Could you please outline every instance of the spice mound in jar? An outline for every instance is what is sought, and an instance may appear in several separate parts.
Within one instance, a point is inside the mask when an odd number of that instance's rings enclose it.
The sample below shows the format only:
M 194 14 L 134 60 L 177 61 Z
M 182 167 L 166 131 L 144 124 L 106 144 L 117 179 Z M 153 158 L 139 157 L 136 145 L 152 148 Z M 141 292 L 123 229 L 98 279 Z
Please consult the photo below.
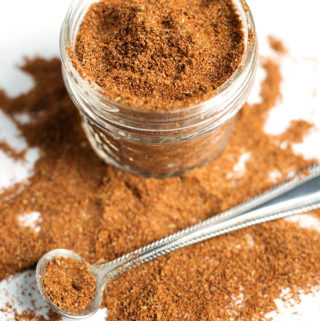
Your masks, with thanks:
M 91 303 L 95 296 L 96 292 L 96 283 L 95 279 L 88 268 L 85 262 L 80 262 L 70 258 L 58 257 L 60 258 L 55 258 L 48 264 L 44 280 L 44 286 L 47 293 L 53 304 L 63 311 L 74 312 L 83 310 Z
M 214 96 L 216 89 L 229 79 L 240 63 L 244 50 L 244 34 L 242 28 L 242 23 L 232 0 L 102 0 L 92 4 L 86 13 L 76 37 L 74 48 L 68 47 L 69 55 L 75 67 L 84 78 L 101 86 L 105 94 L 110 100 L 123 103 L 134 109 L 160 111 L 172 111 L 192 106 L 205 101 Z

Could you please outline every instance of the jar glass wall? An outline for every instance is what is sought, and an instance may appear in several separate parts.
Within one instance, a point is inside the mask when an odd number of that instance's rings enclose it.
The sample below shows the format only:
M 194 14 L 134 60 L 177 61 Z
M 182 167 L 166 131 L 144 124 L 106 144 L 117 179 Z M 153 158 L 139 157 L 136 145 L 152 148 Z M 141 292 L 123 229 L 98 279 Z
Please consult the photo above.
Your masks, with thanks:
M 233 125 L 239 111 L 244 104 L 252 87 L 257 61 L 257 46 L 253 19 L 248 7 L 243 0 L 233 0 L 243 24 L 245 48 L 241 63 L 233 75 L 221 86 L 217 90 L 213 98 L 198 105 L 171 112 L 161 112 L 134 110 L 128 106 L 109 100 L 101 87 L 82 78 L 78 71 L 74 68 L 67 51 L 67 45 L 74 47 L 76 35 L 82 20 L 89 6 L 96 1 L 84 0 L 75 0 L 67 13 L 61 29 L 60 46 L 62 61 L 62 70 L 66 86 L 71 98 L 80 111 L 85 132 L 94 150 L 104 161 L 132 173 L 148 176 L 163 177 L 178 175 L 203 164 L 217 156 L 223 149 L 231 136 Z

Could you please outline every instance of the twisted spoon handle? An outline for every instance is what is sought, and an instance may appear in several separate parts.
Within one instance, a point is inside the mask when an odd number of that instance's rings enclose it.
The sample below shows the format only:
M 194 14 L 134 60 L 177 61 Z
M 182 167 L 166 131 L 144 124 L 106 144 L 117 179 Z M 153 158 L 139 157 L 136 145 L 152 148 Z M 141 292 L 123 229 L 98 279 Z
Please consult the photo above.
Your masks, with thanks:
M 258 224 L 309 211 L 320 208 L 320 165 L 316 165 L 307 170 L 304 174 L 299 175 L 294 179 L 279 186 L 259 196 L 229 210 L 193 226 L 171 235 L 121 257 L 109 263 L 97 266 L 102 273 L 104 285 L 119 275 L 142 264 L 178 249 L 219 235 Z

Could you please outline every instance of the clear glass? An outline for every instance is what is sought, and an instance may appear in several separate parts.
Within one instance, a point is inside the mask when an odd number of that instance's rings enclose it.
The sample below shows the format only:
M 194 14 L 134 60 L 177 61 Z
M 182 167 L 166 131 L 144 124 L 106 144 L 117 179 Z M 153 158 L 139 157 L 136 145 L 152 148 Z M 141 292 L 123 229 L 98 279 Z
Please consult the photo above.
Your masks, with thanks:
M 65 84 L 71 98 L 79 110 L 82 117 L 84 130 L 95 152 L 106 162 L 129 172 L 146 176 L 163 177 L 178 175 L 201 165 L 217 156 L 223 150 L 231 135 L 234 122 L 240 109 L 244 104 L 252 87 L 257 61 L 257 46 L 254 23 L 251 13 L 246 3 L 242 0 L 233 0 L 244 26 L 245 44 L 245 50 L 240 64 L 234 74 L 220 87 L 216 91 L 214 97 L 198 105 L 171 112 L 158 112 L 134 110 L 127 106 L 110 100 L 103 94 L 104 89 L 95 84 L 84 80 L 73 66 L 66 49 L 68 45 L 74 46 L 77 32 L 88 7 L 97 0 L 74 0 L 61 27 L 60 46 L 62 61 L 62 68 Z

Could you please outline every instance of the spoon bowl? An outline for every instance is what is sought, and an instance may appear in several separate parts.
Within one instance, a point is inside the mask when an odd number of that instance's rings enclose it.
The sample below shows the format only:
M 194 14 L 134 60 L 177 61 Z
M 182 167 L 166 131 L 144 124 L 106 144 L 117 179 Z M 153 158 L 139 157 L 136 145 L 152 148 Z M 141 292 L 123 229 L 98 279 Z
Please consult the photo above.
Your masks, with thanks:
M 63 249 L 56 249 L 45 254 L 38 262 L 36 269 L 36 282 L 41 295 L 44 299 L 54 311 L 65 317 L 73 319 L 80 319 L 87 318 L 95 314 L 98 310 L 101 304 L 102 298 L 102 288 L 99 281 L 100 281 L 99 274 L 94 266 L 89 264 L 81 257 L 77 254 L 72 251 Z M 48 264 L 55 258 L 60 258 L 58 257 L 70 258 L 77 261 L 86 263 L 89 269 L 96 281 L 96 296 L 85 309 L 78 311 L 66 311 L 62 310 L 54 304 L 48 295 L 45 288 L 44 283 L 45 276 Z

